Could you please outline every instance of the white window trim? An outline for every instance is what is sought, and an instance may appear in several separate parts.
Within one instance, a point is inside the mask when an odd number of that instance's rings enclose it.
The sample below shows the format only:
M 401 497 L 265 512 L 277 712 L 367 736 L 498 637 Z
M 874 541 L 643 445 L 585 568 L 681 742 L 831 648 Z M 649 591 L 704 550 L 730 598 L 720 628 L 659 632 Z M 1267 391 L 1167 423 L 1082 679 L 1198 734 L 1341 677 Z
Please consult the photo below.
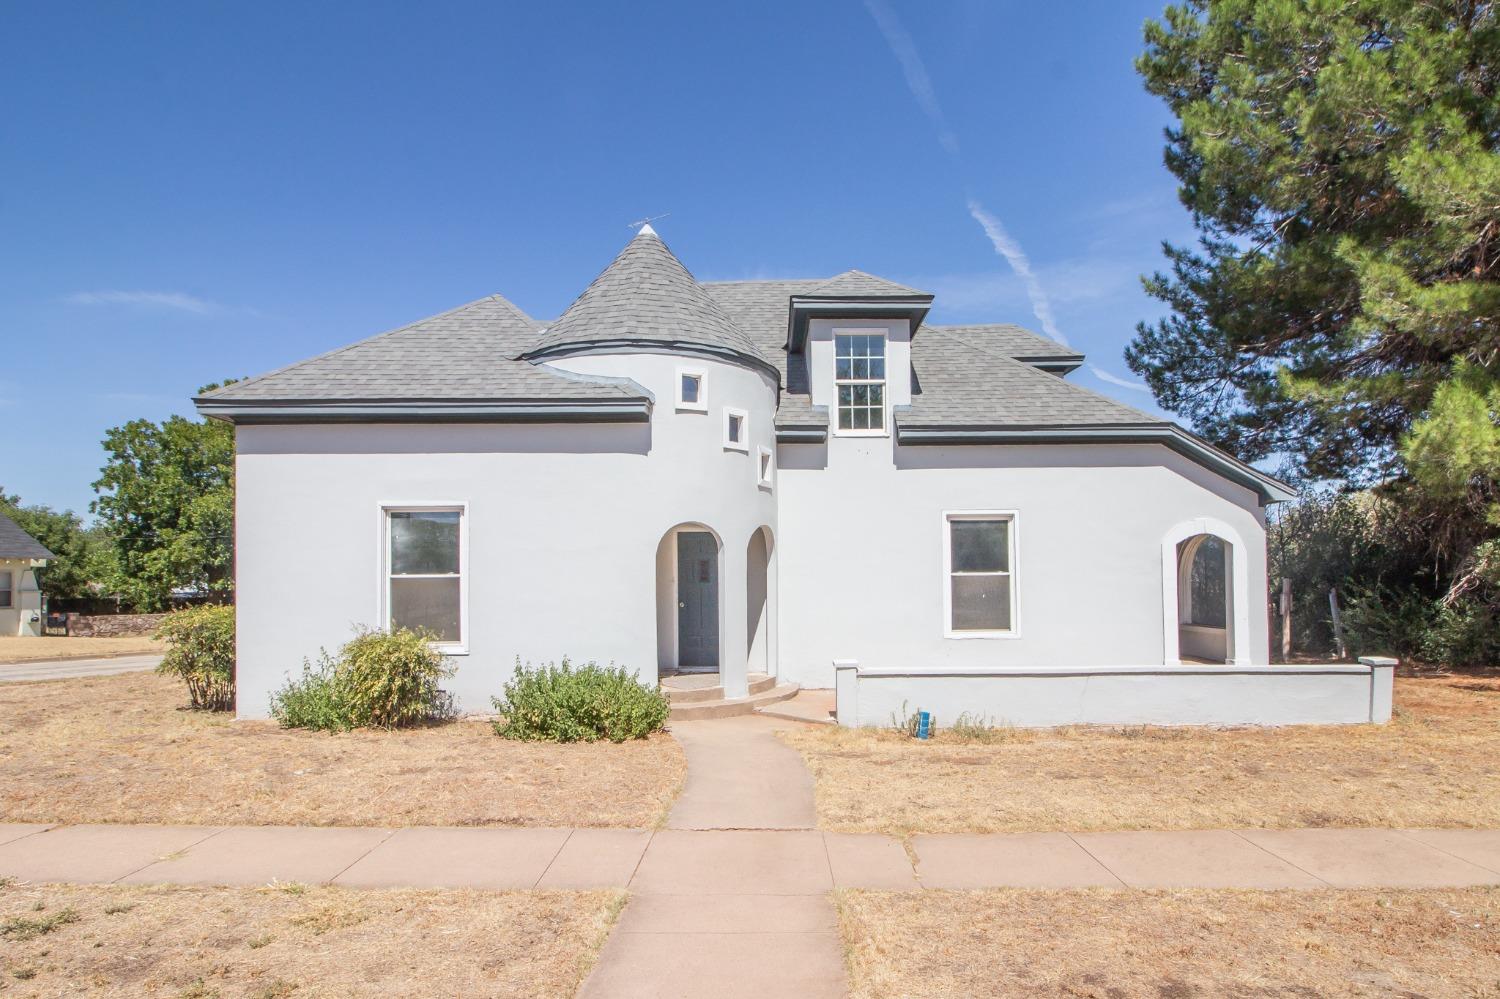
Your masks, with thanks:
M 742 409 L 725 407 L 723 411 L 723 447 L 727 450 L 735 450 L 749 454 L 749 413 Z M 732 417 L 738 417 L 740 421 L 740 441 L 731 440 L 729 430 Z
M 1019 614 L 1019 582 L 1020 574 L 1019 513 L 1014 510 L 957 510 L 944 511 L 942 520 L 943 566 L 942 586 L 943 632 L 945 638 L 957 640 L 978 639 L 983 640 L 1021 638 Z M 1010 547 L 1010 628 L 1006 630 L 955 630 L 952 625 L 952 550 L 951 523 L 956 520 L 1007 520 L 1009 524 L 1008 539 Z
M 460 641 L 456 643 L 434 642 L 431 647 L 449 656 L 467 656 L 470 650 L 469 595 L 469 504 L 465 501 L 442 501 L 418 500 L 414 501 L 383 501 L 378 503 L 377 562 L 379 569 L 376 587 L 376 620 L 380 629 L 387 630 L 391 627 L 390 608 L 390 512 L 459 512 Z
M 677 411 L 701 412 L 706 413 L 708 409 L 708 374 L 706 369 L 690 367 L 677 367 L 676 372 L 676 381 L 674 387 L 674 397 L 676 401 L 676 407 Z M 697 378 L 699 386 L 699 399 L 695 402 L 689 402 L 683 399 L 682 385 L 683 379 L 688 376 Z
M 830 403 L 831 430 L 836 436 L 859 437 L 890 437 L 891 409 L 889 385 L 890 379 L 890 331 L 884 327 L 869 328 L 834 328 L 831 332 L 833 355 L 833 385 Z M 882 386 L 882 427 L 878 429 L 841 429 L 839 423 L 838 388 L 841 382 L 837 375 L 838 351 L 838 337 L 848 335 L 878 336 L 884 342 L 883 357 L 885 364 L 885 377 L 877 382 L 873 380 L 844 380 L 844 384 L 878 384 Z
M 774 453 L 770 448 L 760 445 L 757 449 L 756 475 L 757 485 L 761 488 L 770 490 L 774 487 L 775 467 Z M 765 470 L 765 474 L 762 474 L 762 466 Z
M 16 593 L 18 588 L 16 574 L 12 569 L 0 569 L 0 573 L 10 576 L 8 586 L 4 589 L 0 589 L 0 593 L 6 594 L 6 602 L 0 604 L 0 609 L 13 609 L 17 606 Z

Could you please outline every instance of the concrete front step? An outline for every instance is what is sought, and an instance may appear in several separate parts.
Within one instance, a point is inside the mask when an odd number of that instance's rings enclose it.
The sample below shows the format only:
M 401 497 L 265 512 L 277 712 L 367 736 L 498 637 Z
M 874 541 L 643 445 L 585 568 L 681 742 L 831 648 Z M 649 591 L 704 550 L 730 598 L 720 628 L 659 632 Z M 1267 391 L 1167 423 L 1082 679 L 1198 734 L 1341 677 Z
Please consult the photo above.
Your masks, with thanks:
M 769 689 L 763 683 L 760 690 L 744 698 L 695 701 L 684 703 L 674 703 L 669 717 L 669 721 L 694 721 L 752 714 L 759 708 L 794 697 L 800 689 L 799 685 L 790 683 L 776 685 L 773 678 L 767 678 L 770 683 Z
M 718 674 L 688 674 L 664 678 L 662 685 L 672 705 L 724 700 L 724 689 L 718 682 Z M 750 696 L 773 689 L 776 683 L 775 678 L 765 674 L 751 673 L 748 677 Z

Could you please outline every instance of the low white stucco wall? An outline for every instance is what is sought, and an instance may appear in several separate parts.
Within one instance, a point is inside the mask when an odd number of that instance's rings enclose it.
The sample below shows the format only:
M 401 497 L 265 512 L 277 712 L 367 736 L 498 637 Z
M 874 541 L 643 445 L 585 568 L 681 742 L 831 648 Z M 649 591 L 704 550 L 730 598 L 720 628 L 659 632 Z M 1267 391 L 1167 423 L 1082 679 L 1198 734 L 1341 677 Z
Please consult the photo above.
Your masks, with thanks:
M 849 726 L 889 726 L 895 718 L 926 710 L 941 728 L 964 715 L 976 723 L 1025 728 L 1083 724 L 1104 725 L 1267 725 L 1384 723 L 1390 719 L 1394 660 L 1371 660 L 1359 664 L 1228 666 L 1147 666 L 960 669 L 924 672 L 892 669 L 865 669 L 850 661 L 835 663 L 838 724 Z

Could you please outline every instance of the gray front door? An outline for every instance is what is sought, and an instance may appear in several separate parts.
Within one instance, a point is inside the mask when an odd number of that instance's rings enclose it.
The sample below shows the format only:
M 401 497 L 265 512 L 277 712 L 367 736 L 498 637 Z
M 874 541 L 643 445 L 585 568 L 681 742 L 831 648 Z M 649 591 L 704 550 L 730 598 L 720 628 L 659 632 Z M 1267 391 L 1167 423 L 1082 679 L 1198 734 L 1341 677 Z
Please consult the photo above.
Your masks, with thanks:
M 713 672 L 718 670 L 718 603 L 717 546 L 714 537 L 707 532 L 685 531 L 677 534 L 678 618 L 678 666 L 680 670 Z

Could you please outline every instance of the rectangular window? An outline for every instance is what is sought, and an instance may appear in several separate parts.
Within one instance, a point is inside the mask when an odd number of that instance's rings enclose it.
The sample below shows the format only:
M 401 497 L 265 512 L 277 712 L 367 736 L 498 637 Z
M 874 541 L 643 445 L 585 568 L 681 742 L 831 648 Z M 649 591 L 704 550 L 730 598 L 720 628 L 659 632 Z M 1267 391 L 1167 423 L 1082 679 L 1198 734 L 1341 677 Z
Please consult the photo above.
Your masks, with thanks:
M 430 632 L 438 643 L 460 645 L 463 641 L 463 513 L 461 509 L 387 510 L 388 560 L 388 585 L 387 594 L 388 624 L 393 629 L 402 627 Z
M 837 428 L 840 432 L 859 433 L 885 433 L 885 415 L 886 340 L 883 333 L 835 333 L 835 382 L 837 398 Z
M 0 571 L 0 608 L 9 608 L 13 606 L 13 593 L 14 577 L 12 571 Z
M 774 471 L 773 453 L 768 447 L 758 447 L 757 482 L 759 486 L 767 489 L 771 488 Z
M 961 635 L 1007 634 L 1013 632 L 1015 600 L 1013 574 L 1014 553 L 1013 540 L 1014 516 L 1009 514 L 952 514 L 947 516 L 947 597 L 949 634 Z
M 724 448 L 733 450 L 748 451 L 748 414 L 743 410 L 727 408 L 724 411 Z
M 677 369 L 677 396 L 676 403 L 677 409 L 703 412 L 707 412 L 706 371 L 692 369 L 681 368 Z

